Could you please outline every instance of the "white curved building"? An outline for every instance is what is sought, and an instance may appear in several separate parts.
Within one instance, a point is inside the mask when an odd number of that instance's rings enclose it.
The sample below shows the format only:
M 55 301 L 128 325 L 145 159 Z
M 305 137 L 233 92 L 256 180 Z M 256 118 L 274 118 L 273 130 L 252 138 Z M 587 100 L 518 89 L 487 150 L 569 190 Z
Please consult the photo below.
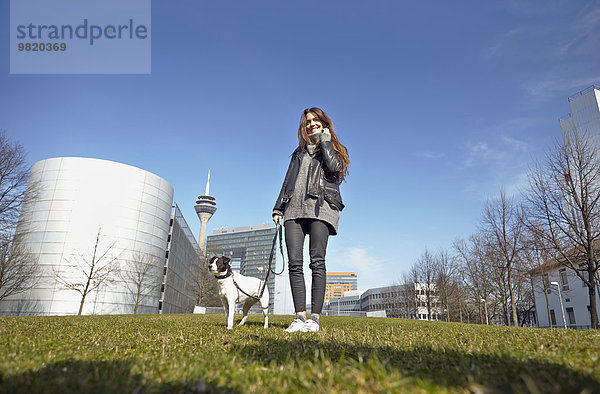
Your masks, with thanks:
M 138 313 L 157 313 L 164 270 L 173 199 L 173 187 L 159 176 L 132 166 L 99 159 L 66 157 L 42 160 L 32 166 L 27 198 L 22 207 L 17 233 L 22 233 L 31 253 L 38 258 L 39 279 L 35 287 L 0 303 L 0 314 L 17 314 L 65 315 L 78 313 L 82 296 L 75 288 L 83 290 L 87 281 L 85 273 L 90 271 L 90 264 L 94 261 L 96 271 L 109 277 L 86 297 L 81 314 L 133 313 L 135 302 L 135 287 L 130 279 L 139 269 L 140 255 L 153 266 L 144 286 L 147 295 L 139 304 Z M 38 193 L 31 193 L 37 185 Z

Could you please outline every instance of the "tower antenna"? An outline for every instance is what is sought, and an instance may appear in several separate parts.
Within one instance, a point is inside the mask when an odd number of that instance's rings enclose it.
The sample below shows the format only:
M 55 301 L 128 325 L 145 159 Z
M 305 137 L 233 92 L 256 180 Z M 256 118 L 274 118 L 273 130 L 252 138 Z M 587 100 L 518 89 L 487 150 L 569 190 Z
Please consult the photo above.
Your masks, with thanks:
M 197 214 L 199 218 L 201 223 L 200 232 L 198 240 L 199 246 L 201 251 L 203 255 L 205 254 L 206 240 L 206 230 L 207 224 L 210 219 L 217 210 L 215 198 L 210 196 L 209 192 L 210 172 L 210 168 L 208 172 L 208 177 L 207 181 L 204 195 L 199 195 L 197 199 L 194 207 Z

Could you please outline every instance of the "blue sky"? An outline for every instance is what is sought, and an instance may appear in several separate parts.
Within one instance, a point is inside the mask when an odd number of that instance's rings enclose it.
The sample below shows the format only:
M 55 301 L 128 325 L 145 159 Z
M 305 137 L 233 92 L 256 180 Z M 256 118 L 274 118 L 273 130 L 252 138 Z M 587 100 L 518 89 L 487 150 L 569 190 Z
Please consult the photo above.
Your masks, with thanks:
M 175 199 L 196 235 L 200 226 L 193 207 L 197 195 L 203 192 L 208 168 L 212 169 L 211 191 L 219 207 L 207 230 L 268 222 L 293 148 L 302 109 L 319 105 L 332 117 L 339 138 L 348 148 L 351 158 L 350 177 L 341 187 L 345 205 L 338 236 L 330 239 L 327 264 L 330 271 L 357 271 L 361 289 L 394 283 L 427 246 L 433 252 L 475 231 L 485 200 L 503 188 L 515 194 L 524 186 L 526 169 L 561 134 L 557 119 L 570 111 L 567 97 L 600 80 L 600 4 L 590 1 L 444 1 L 422 2 L 376 1 L 153 1 L 152 8 L 152 73 L 148 75 L 9 75 L 9 1 L 0 2 L 3 25 L 0 53 L 0 127 L 26 147 L 30 163 L 56 156 L 96 157 L 125 163 L 156 173 L 175 186 Z

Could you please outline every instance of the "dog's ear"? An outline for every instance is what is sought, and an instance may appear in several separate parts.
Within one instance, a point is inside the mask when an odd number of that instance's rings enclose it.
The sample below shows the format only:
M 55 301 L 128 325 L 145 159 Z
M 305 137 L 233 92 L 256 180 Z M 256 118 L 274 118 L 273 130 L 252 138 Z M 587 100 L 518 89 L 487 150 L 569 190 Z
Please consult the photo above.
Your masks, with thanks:
M 231 260 L 231 259 L 225 256 L 222 256 L 221 258 L 223 263 L 225 264 L 229 264 Z

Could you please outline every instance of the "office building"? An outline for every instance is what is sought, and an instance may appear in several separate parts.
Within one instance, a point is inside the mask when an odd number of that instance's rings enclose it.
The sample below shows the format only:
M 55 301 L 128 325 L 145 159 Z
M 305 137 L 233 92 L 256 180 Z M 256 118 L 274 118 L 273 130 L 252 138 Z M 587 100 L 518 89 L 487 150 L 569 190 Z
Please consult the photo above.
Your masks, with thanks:
M 439 320 L 442 314 L 441 304 L 435 288 L 432 284 L 429 294 L 430 309 L 427 308 L 427 298 L 426 285 L 421 283 L 408 283 L 410 284 L 388 286 L 369 289 L 361 293 L 357 291 L 347 291 L 340 297 L 331 298 L 325 303 L 323 314 L 331 316 L 359 316 L 388 317 L 425 320 Z
M 584 90 L 569 97 L 568 99 L 571 112 L 563 117 L 559 119 L 564 141 L 567 141 L 569 135 L 575 131 L 582 133 L 586 133 L 592 137 L 600 147 L 600 86 L 593 85 Z
M 325 302 L 323 310 L 323 315 L 334 316 L 366 316 L 365 312 L 361 311 L 360 296 L 360 292 L 356 290 L 344 292 L 341 297 L 331 298 Z
M 356 273 L 352 272 L 327 272 L 326 277 L 326 281 L 325 302 L 332 298 L 338 298 L 342 297 L 344 293 L 350 291 L 357 290 L 357 277 Z
M 440 302 L 433 284 L 430 292 L 431 316 L 427 307 L 427 285 L 422 283 L 411 283 L 409 284 L 389 286 L 369 289 L 361 295 L 361 310 L 366 311 L 372 311 L 385 310 L 388 317 L 392 317 L 423 320 L 439 320 L 442 312 Z
M 63 157 L 43 160 L 32 165 L 26 199 L 22 205 L 16 233 L 20 234 L 32 257 L 31 261 L 38 264 L 36 283 L 30 290 L 7 298 L 0 302 L 0 314 L 68 315 L 73 314 L 115 314 L 133 313 L 137 303 L 137 313 L 158 313 L 161 296 L 161 279 L 164 275 L 168 241 L 171 249 L 189 250 L 189 246 L 175 245 L 180 242 L 191 242 L 189 237 L 170 238 L 173 197 L 173 187 L 164 179 L 147 171 L 127 165 L 110 161 L 90 158 Z M 142 285 L 144 297 L 136 299 L 131 279 L 144 263 L 150 263 L 148 278 Z M 96 276 L 89 282 L 93 285 L 82 303 L 82 293 L 88 278 L 93 263 Z M 176 305 L 188 297 L 170 300 L 167 281 L 163 300 L 164 304 Z M 107 279 L 99 282 L 100 274 L 105 275 Z

